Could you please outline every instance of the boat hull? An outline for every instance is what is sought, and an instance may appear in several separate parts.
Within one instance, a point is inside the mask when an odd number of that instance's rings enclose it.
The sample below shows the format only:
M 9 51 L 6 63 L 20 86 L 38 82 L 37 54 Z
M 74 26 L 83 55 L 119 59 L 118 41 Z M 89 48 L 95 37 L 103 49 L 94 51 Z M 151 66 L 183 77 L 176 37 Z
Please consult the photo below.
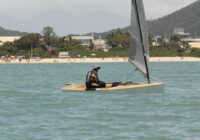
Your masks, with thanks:
M 163 90 L 164 84 L 162 83 L 151 83 L 143 84 L 135 83 L 131 83 L 133 84 L 123 85 L 122 85 L 114 87 L 110 86 L 113 84 L 106 84 L 106 88 L 99 88 L 88 90 L 86 90 L 85 84 L 74 84 L 68 85 L 61 89 L 64 91 L 115 91 L 113 92 L 118 91 L 123 91 L 123 92 L 125 91 L 129 93 L 130 92 L 151 92 L 149 91 L 156 92 L 162 92 Z

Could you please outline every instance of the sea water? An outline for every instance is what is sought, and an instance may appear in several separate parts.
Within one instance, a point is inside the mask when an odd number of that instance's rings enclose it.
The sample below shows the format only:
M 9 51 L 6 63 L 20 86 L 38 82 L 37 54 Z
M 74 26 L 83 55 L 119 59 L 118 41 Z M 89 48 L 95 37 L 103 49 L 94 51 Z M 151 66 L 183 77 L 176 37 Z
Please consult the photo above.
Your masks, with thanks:
M 200 62 L 187 63 L 151 63 L 150 66 L 151 75 L 161 80 L 165 83 L 165 92 L 157 93 L 129 93 L 117 92 L 113 93 L 83 92 L 64 92 L 60 90 L 67 83 L 80 83 L 84 82 L 86 73 L 91 69 L 92 64 L 0 64 L 0 140 L 200 140 Z M 125 81 L 131 81 L 146 82 L 139 72 L 134 70 L 132 65 L 128 63 L 102 63 L 99 73 L 100 79 L 108 82 Z

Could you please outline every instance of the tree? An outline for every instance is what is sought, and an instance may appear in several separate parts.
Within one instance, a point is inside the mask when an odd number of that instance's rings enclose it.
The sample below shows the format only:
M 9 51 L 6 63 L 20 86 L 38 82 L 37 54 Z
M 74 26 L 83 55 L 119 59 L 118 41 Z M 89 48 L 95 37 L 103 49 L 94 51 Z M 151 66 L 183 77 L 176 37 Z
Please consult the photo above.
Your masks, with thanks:
M 12 55 L 16 54 L 17 50 L 17 48 L 12 44 L 14 43 L 7 42 L 5 43 L 1 46 L 0 45 L 0 49 L 1 53 L 0 54 L 3 55 Z
M 42 31 L 42 33 L 44 36 L 44 41 L 45 41 L 47 45 L 47 49 L 50 49 L 51 45 L 53 41 L 56 37 L 56 36 L 55 32 L 54 32 L 52 27 L 48 26 L 46 27 L 44 27 Z
M 92 42 L 91 41 L 89 49 L 90 48 L 92 50 L 94 50 L 94 43 Z
M 38 34 L 30 33 L 32 34 L 29 34 L 25 35 L 18 40 L 14 41 L 13 45 L 14 43 L 14 47 L 15 46 L 20 50 L 30 50 L 31 46 L 34 48 L 39 47 L 40 41 L 40 37 L 42 37 Z
M 148 37 L 149 46 L 153 46 L 153 38 L 151 34 L 149 34 Z
M 106 38 L 108 40 L 108 44 L 111 46 L 113 47 L 111 48 L 120 47 L 124 47 L 128 48 L 129 47 L 130 39 L 130 34 L 127 32 L 122 32 L 119 28 L 118 30 L 108 35 Z
M 170 42 L 166 44 L 166 48 L 169 50 L 179 51 L 177 50 L 180 49 L 180 47 L 179 42 L 174 41 L 170 41 Z
M 178 36 L 174 35 L 172 35 L 170 39 L 170 41 L 180 42 L 181 40 Z

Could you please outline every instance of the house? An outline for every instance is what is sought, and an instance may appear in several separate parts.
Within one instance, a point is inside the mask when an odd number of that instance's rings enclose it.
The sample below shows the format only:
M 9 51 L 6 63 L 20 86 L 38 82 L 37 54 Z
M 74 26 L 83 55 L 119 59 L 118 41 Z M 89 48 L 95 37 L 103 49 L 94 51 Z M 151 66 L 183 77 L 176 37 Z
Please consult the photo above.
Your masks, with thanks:
M 14 42 L 14 41 L 19 39 L 22 37 L 20 36 L 0 36 L 0 45 L 2 45 L 6 42 Z
M 155 36 L 152 38 L 152 45 L 155 46 L 159 46 L 160 44 L 159 40 L 161 40 L 163 38 L 159 35 Z
M 97 49 L 101 49 L 105 50 L 109 49 L 109 47 L 106 41 L 102 39 L 95 39 L 93 43 L 96 50 Z
M 92 42 L 93 44 L 94 40 L 94 37 L 92 36 L 71 36 L 71 39 L 74 40 L 75 40 L 81 43 L 81 45 L 86 46 L 90 46 Z
M 188 38 L 186 39 L 182 39 L 183 41 L 188 42 L 188 43 L 191 47 L 192 48 L 200 48 L 200 38 Z
M 189 36 L 192 34 L 188 33 L 185 33 L 185 29 L 183 28 L 174 28 L 173 35 L 175 35 L 182 39 L 185 38 L 191 37 Z

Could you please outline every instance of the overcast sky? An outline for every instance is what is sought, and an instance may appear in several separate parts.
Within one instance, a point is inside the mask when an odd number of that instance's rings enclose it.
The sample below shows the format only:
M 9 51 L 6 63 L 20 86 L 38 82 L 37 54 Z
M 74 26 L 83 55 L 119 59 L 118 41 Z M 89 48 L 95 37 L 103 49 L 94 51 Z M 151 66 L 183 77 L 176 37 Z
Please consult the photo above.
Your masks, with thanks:
M 5 14 L 3 15 L 10 16 L 14 16 L 18 19 L 22 20 L 23 19 L 29 18 L 29 17 L 44 11 L 60 9 L 73 13 L 80 14 L 90 13 L 96 11 L 106 11 L 120 15 L 125 17 L 129 17 L 130 13 L 130 6 L 131 0 L 0 0 L 0 15 Z M 191 3 L 197 1 L 195 0 L 144 0 L 144 2 L 146 13 L 148 19 L 154 19 L 173 12 Z

